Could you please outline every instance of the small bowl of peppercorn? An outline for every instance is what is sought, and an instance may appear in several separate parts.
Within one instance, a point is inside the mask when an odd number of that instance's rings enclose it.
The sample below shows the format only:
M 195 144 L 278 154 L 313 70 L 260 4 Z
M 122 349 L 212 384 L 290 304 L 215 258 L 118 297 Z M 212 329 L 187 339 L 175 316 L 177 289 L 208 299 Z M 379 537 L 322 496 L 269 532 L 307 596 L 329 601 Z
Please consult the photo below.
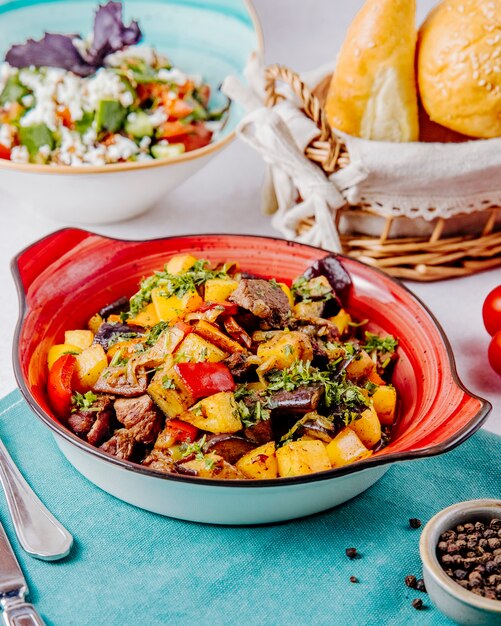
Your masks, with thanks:
M 423 577 L 430 598 L 440 611 L 460 624 L 467 624 L 497 626 L 501 625 L 501 500 L 487 499 L 478 499 L 459 503 L 442 510 L 429 521 L 423 530 L 420 541 L 420 552 L 423 565 Z

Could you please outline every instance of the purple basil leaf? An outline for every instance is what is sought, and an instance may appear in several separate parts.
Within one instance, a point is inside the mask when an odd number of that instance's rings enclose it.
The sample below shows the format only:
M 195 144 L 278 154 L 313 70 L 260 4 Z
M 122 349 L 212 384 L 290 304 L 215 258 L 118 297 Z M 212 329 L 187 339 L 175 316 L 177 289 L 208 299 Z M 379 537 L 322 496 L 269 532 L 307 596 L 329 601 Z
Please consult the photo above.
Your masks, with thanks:
M 60 68 L 71 71 L 81 76 L 86 76 L 95 71 L 95 67 L 85 61 L 73 44 L 72 41 L 77 35 L 67 35 L 46 33 L 42 40 L 36 41 L 30 38 L 26 43 L 12 46 L 7 53 L 5 59 L 12 67 L 22 68 L 31 66 L 40 67 L 44 66 Z
M 96 13 L 94 23 L 94 30 L 92 46 L 89 52 L 89 58 L 91 62 L 97 66 L 100 66 L 107 55 L 124 48 L 124 47 L 137 44 L 140 40 L 142 36 L 138 23 L 133 20 L 128 27 L 122 22 L 122 4 L 119 2 L 111 1 L 104 5 L 99 7 Z
M 303 274 L 308 280 L 322 275 L 326 277 L 335 293 L 343 304 L 345 303 L 352 285 L 352 281 L 350 276 L 342 264 L 337 255 L 333 254 L 314 262 Z

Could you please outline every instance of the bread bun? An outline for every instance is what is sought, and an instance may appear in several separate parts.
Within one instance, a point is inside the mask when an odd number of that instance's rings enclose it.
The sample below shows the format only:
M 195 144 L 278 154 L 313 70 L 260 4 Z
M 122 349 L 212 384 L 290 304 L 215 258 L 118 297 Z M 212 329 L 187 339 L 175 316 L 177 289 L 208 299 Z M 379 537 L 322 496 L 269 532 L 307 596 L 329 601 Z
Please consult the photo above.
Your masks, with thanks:
M 501 0 L 444 0 L 429 15 L 419 32 L 417 66 L 419 90 L 423 105 L 432 121 L 457 132 L 474 137 L 486 138 L 501 136 Z
M 414 65 L 417 34 L 415 24 L 415 0 L 367 0 L 349 28 L 338 58 L 326 101 L 327 118 L 332 127 L 353 135 L 375 140 L 398 141 L 414 141 L 418 139 L 418 120 L 416 86 Z

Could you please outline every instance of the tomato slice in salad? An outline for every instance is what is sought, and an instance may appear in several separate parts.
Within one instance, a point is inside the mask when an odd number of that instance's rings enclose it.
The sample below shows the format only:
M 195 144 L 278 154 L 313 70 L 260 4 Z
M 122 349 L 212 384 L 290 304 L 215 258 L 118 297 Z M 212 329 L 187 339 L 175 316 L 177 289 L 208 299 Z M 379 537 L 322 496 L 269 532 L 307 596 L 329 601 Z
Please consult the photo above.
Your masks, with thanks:
M 66 354 L 59 357 L 52 366 L 49 372 L 47 388 L 50 403 L 57 416 L 61 418 L 66 418 L 70 412 L 72 393 L 72 379 L 76 364 L 75 356 L 71 354 Z
M 0 159 L 10 160 L 11 156 L 11 152 L 9 148 L 8 148 L 2 144 L 0 144 Z

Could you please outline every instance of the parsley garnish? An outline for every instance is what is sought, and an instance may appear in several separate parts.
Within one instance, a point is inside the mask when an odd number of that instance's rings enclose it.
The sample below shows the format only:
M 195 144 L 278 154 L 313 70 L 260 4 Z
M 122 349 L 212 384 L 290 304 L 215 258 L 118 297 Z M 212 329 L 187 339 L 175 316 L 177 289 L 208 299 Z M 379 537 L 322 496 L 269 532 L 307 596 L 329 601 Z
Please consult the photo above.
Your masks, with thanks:
M 76 392 L 72 395 L 71 401 L 72 407 L 71 412 L 73 413 L 81 410 L 84 411 L 99 411 L 99 407 L 93 407 L 93 405 L 99 397 L 91 391 L 89 391 L 84 394 Z
M 388 353 L 394 353 L 396 348 L 398 344 L 398 340 L 393 337 L 394 336 L 389 335 L 385 337 L 380 337 L 377 335 L 366 331 L 365 334 L 366 343 L 361 347 L 369 353 L 375 350 L 379 352 Z
M 163 388 L 166 389 L 176 389 L 176 385 L 173 379 L 165 375 L 162 379 L 161 383 Z
M 200 440 L 192 443 L 182 443 L 179 447 L 182 459 L 194 454 L 196 459 L 200 460 L 204 459 L 205 455 L 203 451 L 203 447 L 206 442 L 206 434 Z
M 146 340 L 146 344 L 150 346 L 154 345 L 158 340 L 163 331 L 169 327 L 169 322 L 161 321 L 156 324 L 149 330 L 148 335 Z
M 140 289 L 130 300 L 130 310 L 128 316 L 134 316 L 144 309 L 145 306 L 151 302 L 152 298 L 152 291 L 157 288 L 161 288 L 161 294 L 165 297 L 170 297 L 174 295 L 180 298 L 189 292 L 195 291 L 200 286 L 210 279 L 227 277 L 227 268 L 225 264 L 220 270 L 210 270 L 208 260 L 198 260 L 192 267 L 182 274 L 176 275 L 167 272 L 166 265 L 164 270 L 155 272 L 153 275 L 143 279 L 140 285 Z

